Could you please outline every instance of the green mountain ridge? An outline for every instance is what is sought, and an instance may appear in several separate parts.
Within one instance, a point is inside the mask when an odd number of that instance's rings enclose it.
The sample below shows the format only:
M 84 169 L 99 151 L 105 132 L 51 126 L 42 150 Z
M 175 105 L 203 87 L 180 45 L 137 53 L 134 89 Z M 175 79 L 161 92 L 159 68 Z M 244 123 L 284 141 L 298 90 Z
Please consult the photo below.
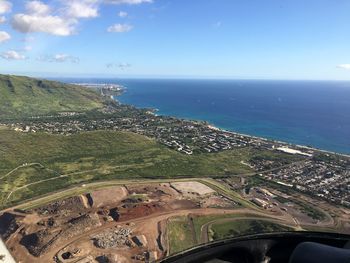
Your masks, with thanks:
M 24 117 L 69 111 L 82 112 L 103 107 L 104 103 L 102 97 L 93 90 L 75 85 L 60 83 L 60 82 L 31 78 L 22 76 L 4 75 L 0 75 L 0 118 L 15 118 Z

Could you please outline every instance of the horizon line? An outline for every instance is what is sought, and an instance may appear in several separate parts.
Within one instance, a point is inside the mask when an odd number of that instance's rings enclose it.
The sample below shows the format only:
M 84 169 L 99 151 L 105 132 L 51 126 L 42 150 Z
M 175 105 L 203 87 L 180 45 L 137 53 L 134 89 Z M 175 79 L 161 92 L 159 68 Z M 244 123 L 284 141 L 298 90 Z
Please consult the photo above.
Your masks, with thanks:
M 25 72 L 6 72 L 1 74 L 5 75 L 22 76 L 37 78 L 56 79 L 78 79 L 76 78 L 85 79 L 143 79 L 155 79 L 192 80 L 245 80 L 268 81 L 311 81 L 350 82 L 350 79 L 321 79 L 285 78 L 280 78 L 258 77 L 220 76 L 186 75 L 145 75 L 141 74 L 127 75 L 115 75 L 87 73 L 63 73 L 61 74 L 53 73 L 31 72 L 33 73 Z

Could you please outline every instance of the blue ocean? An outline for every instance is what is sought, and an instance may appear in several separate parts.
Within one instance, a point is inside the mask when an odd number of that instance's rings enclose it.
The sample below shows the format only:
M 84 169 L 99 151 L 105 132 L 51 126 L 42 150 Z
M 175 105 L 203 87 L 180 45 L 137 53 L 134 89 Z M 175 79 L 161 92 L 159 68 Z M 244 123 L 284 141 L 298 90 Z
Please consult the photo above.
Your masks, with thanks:
M 284 141 L 291 143 L 305 145 L 336 152 L 350 154 L 350 82 L 312 81 L 279 81 L 257 80 L 174 80 L 134 79 L 102 80 L 91 80 L 91 82 L 114 83 L 121 84 L 127 88 L 126 92 L 121 96 L 117 98 L 121 103 L 131 104 L 140 107 L 158 108 L 158 114 L 167 115 L 190 119 L 205 120 L 217 127 L 246 134 Z

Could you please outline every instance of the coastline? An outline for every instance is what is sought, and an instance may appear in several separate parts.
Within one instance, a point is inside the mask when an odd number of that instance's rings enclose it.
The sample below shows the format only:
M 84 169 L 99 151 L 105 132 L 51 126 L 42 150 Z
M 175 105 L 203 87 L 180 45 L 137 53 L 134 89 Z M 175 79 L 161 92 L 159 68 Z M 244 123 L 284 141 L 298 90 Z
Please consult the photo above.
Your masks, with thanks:
M 317 148 L 303 145 L 295 144 L 287 142 L 277 140 L 273 140 L 266 138 L 240 133 L 233 131 L 220 128 L 210 124 L 208 127 L 213 129 L 228 133 L 230 133 L 236 135 L 241 135 L 247 137 L 261 140 L 266 141 L 272 142 L 288 146 L 296 147 L 297 148 L 301 148 L 306 150 L 310 150 L 329 154 L 338 155 L 350 158 L 350 154 L 347 154 L 330 151 Z
M 245 137 L 263 141 L 276 143 L 282 145 L 286 147 L 293 147 L 299 150 L 304 150 L 308 151 L 319 152 L 327 154 L 337 155 L 345 157 L 350 158 L 350 154 L 332 151 L 304 145 L 291 143 L 289 142 L 283 141 L 276 139 L 271 139 L 253 135 L 243 133 L 218 127 L 212 124 L 205 120 L 201 120 L 189 118 L 183 118 L 175 116 L 167 115 L 159 113 L 160 109 L 156 108 L 146 108 L 138 107 L 135 105 L 127 103 L 124 103 L 117 99 L 118 97 L 122 96 L 127 89 L 126 87 L 122 87 L 124 88 L 122 93 L 117 95 L 113 96 L 113 100 L 114 100 L 121 104 L 130 106 L 141 109 L 145 109 L 149 110 L 156 116 L 170 117 L 178 119 L 182 119 L 194 122 L 203 122 L 210 123 L 207 125 L 209 129 L 211 129 L 238 136 L 243 136 Z

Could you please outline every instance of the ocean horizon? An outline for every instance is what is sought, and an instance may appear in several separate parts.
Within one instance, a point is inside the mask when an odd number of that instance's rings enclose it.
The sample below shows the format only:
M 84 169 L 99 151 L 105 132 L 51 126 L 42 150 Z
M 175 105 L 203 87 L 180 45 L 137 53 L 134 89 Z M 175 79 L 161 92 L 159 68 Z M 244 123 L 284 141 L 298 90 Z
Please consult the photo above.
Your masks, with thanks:
M 66 80 L 60 79 L 66 82 L 110 83 L 124 85 L 127 89 L 122 95 L 115 98 L 122 103 L 133 105 L 140 108 L 150 108 L 157 109 L 157 114 L 189 119 L 206 121 L 219 128 L 226 130 L 269 139 L 283 141 L 289 143 L 313 147 L 323 150 L 345 154 L 350 154 L 350 82 L 342 81 L 292 81 L 270 80 L 213 80 L 207 79 L 203 80 L 179 79 L 72 79 Z

